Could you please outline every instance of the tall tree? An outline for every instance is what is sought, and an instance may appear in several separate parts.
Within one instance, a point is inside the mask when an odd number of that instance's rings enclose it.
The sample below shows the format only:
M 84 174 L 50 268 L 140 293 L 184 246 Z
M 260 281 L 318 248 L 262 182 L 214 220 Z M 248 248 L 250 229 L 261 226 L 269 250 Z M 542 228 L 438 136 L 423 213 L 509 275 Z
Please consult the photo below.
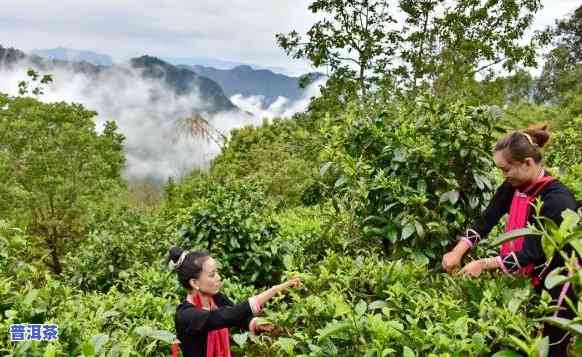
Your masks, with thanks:
M 305 41 L 296 30 L 286 34 L 276 34 L 279 45 L 290 55 L 295 58 L 306 58 L 316 67 L 328 66 L 334 77 L 349 80 L 357 80 L 360 89 L 364 92 L 385 73 L 389 66 L 400 40 L 398 30 L 389 30 L 390 25 L 396 23 L 389 10 L 388 2 L 381 0 L 316 0 L 307 8 L 315 14 L 323 14 L 324 18 L 316 22 L 306 34 Z
M 564 99 L 568 93 L 577 92 L 579 93 L 582 87 L 582 5 L 565 18 L 556 22 L 555 26 L 547 30 L 547 34 L 554 36 L 554 48 L 549 52 L 540 77 L 537 87 L 537 101 L 554 101 Z
M 452 2 L 440 0 L 400 0 L 400 8 L 406 14 L 403 28 L 404 38 L 404 50 L 400 52 L 403 62 L 403 72 L 408 78 L 408 88 L 415 88 L 420 85 L 428 85 L 438 93 L 455 91 L 469 81 L 473 81 L 476 75 L 496 67 L 501 67 L 510 72 L 521 66 L 534 66 L 537 47 L 547 39 L 541 36 L 535 36 L 529 41 L 522 44 L 526 32 L 532 23 L 534 14 L 541 8 L 541 2 L 537 0 L 459 0 Z
M 522 65 L 529 66 L 535 65 L 536 50 L 543 37 L 536 37 L 523 45 L 523 38 L 533 20 L 533 16 L 541 7 L 541 0 L 457 0 L 452 2 L 443 0 L 399 0 L 399 9 L 389 6 L 389 0 L 316 0 L 308 7 L 312 12 L 324 17 L 311 27 L 304 38 L 295 31 L 277 35 L 278 42 L 283 49 L 294 57 L 308 59 L 315 67 L 328 66 L 334 76 L 358 81 L 362 91 L 380 85 L 396 83 L 400 89 L 416 91 L 419 87 L 430 88 L 438 92 L 445 92 L 462 87 L 464 81 L 474 79 L 477 73 L 499 66 L 511 71 Z
M 67 245 L 72 244 L 84 236 L 88 211 L 92 202 L 98 202 L 122 184 L 120 173 L 124 163 L 122 147 L 123 136 L 118 133 L 114 122 L 107 122 L 100 134 L 96 131 L 94 119 L 97 113 L 86 109 L 78 104 L 56 103 L 44 103 L 32 97 L 13 97 L 0 93 L 0 166 L 2 179 L 0 183 L 0 216 L 11 217 L 27 228 L 30 235 L 38 238 L 41 246 L 48 253 L 47 264 L 56 274 L 62 271 L 61 258 Z M 27 92 L 27 86 L 21 86 L 22 92 Z

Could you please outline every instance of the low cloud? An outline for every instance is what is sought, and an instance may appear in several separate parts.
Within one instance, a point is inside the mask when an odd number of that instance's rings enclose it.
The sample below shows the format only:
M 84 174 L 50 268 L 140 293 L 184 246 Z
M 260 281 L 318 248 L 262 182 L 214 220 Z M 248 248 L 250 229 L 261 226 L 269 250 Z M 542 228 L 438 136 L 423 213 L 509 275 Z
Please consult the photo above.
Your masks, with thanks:
M 124 174 L 128 179 L 165 181 L 168 177 L 180 177 L 194 169 L 205 169 L 220 152 L 220 146 L 214 141 L 190 135 L 184 121 L 194 113 L 203 111 L 207 106 L 195 91 L 187 95 L 177 95 L 158 80 L 144 79 L 138 70 L 127 65 L 113 67 L 95 76 L 77 72 L 70 67 L 60 67 L 49 70 L 55 80 L 39 99 L 46 102 L 61 101 L 79 103 L 99 114 L 95 119 L 97 130 L 101 130 L 106 121 L 115 121 L 126 138 L 124 146 L 126 158 Z M 265 118 L 288 117 L 307 108 L 309 98 L 319 93 L 320 81 L 313 84 L 307 89 L 302 99 L 292 102 L 282 97 L 266 108 L 261 96 L 245 97 L 236 94 L 231 99 L 242 111 L 221 112 L 212 116 L 202 114 L 212 127 L 227 136 L 231 129 L 251 125 L 260 125 Z M 26 70 L 32 66 L 31 63 L 21 62 L 9 70 L 5 68 L 0 70 L 0 91 L 13 95 L 18 94 L 18 82 L 26 78 Z
M 271 105 L 266 105 L 266 101 L 264 97 L 259 95 L 253 96 L 245 96 L 238 94 L 231 96 L 231 102 L 244 111 L 252 114 L 255 118 L 264 119 L 262 118 L 271 119 L 278 117 L 291 117 L 296 113 L 305 111 L 308 107 L 311 98 L 319 96 L 321 86 L 325 85 L 326 79 L 322 78 L 309 85 L 305 90 L 302 97 L 295 101 L 290 101 L 287 97 L 279 96 Z

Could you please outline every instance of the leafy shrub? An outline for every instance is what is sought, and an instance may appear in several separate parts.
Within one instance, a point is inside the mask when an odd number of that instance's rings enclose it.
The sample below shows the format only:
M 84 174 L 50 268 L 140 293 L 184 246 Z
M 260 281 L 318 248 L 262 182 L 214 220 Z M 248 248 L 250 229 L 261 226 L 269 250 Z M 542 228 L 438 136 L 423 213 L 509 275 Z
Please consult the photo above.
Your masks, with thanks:
M 365 235 L 381 237 L 387 246 L 424 247 L 423 252 L 431 253 L 450 243 L 456 233 L 465 228 L 470 218 L 478 214 L 489 201 L 493 189 L 491 149 L 497 116 L 485 108 L 467 106 L 462 103 L 444 103 L 430 96 L 415 103 L 381 107 L 379 111 L 369 111 L 352 106 L 345 116 L 329 122 L 325 130 L 328 140 L 324 151 L 325 163 L 321 169 L 328 192 L 338 209 L 352 212 L 354 222 L 365 228 Z
M 570 122 L 570 126 L 559 131 L 554 132 L 545 159 L 548 165 L 566 170 L 571 166 L 579 164 L 582 164 L 582 116 L 574 119 Z
M 285 251 L 284 243 L 279 238 L 279 226 L 273 219 L 271 215 L 271 208 L 267 203 L 265 195 L 257 184 L 249 183 L 239 183 L 228 185 L 224 185 L 211 181 L 200 181 L 196 189 L 198 193 L 189 208 L 183 209 L 177 222 L 180 229 L 181 238 L 178 242 L 179 246 L 208 250 L 222 265 L 222 270 L 227 276 L 244 277 L 245 281 L 261 284 L 267 284 L 277 280 L 277 276 L 282 269 L 282 257 Z
M 70 283 L 84 290 L 95 290 L 105 291 L 115 284 L 120 277 L 120 273 L 131 269 L 134 265 L 149 264 L 163 259 L 170 246 L 170 239 L 165 237 L 165 233 L 155 219 L 136 210 L 122 207 L 115 208 L 107 207 L 112 210 L 108 212 L 96 212 L 91 225 L 92 229 L 85 241 L 78 245 L 77 248 L 68 252 L 64 261 L 65 270 L 64 275 Z
M 312 270 L 302 274 L 306 290 L 294 293 L 268 310 L 267 319 L 281 327 L 276 337 L 264 336 L 252 339 L 254 343 L 244 343 L 241 350 L 247 355 L 325 356 L 340 355 L 347 356 L 418 355 L 443 356 L 460 354 L 485 356 L 503 348 L 520 349 L 519 345 L 532 345 L 536 342 L 531 333 L 534 324 L 524 316 L 525 308 L 531 297 L 527 282 L 511 279 L 494 280 L 485 278 L 478 280 L 450 277 L 444 274 L 435 274 L 422 265 L 397 261 L 386 262 L 374 256 L 343 257 L 332 252 Z
M 563 175 L 559 176 L 559 179 L 571 190 L 575 197 L 578 203 L 578 207 L 582 207 L 582 164 L 577 164 L 569 167 Z
M 0 311 L 6 318 L 0 321 L 0 328 L 7 332 L 10 324 L 26 322 L 31 323 L 52 323 L 58 325 L 59 340 L 55 342 L 36 341 L 8 342 L 9 334 L 3 334 L 0 338 L 0 352 L 18 356 L 99 356 L 104 355 L 115 356 L 160 355 L 169 353 L 170 345 L 176 336 L 168 330 L 173 330 L 173 316 L 176 304 L 172 300 L 154 295 L 144 290 L 135 290 L 128 295 L 112 289 L 105 294 L 99 292 L 87 294 L 50 278 L 42 288 L 34 289 L 27 287 L 12 289 L 12 302 L 7 308 Z
M 325 222 L 335 217 L 336 222 L 346 218 L 338 216 L 329 204 L 321 204 L 316 206 L 292 208 L 279 213 L 274 217 L 280 225 L 281 239 L 293 247 L 284 258 L 285 268 L 289 270 L 298 270 L 308 269 L 317 266 L 326 255 L 332 252 L 353 256 L 364 251 L 370 254 L 379 252 L 355 237 L 351 237 L 342 230 L 340 225 L 331 226 Z
M 25 233 L 22 229 L 15 227 L 11 222 L 5 221 L 0 219 L 0 273 L 0 279 L 6 279 L 6 282 L 14 286 L 28 285 L 33 286 L 38 286 L 44 282 L 45 276 L 47 274 L 45 265 L 42 262 L 43 258 L 43 254 L 48 254 L 43 250 L 37 247 L 35 239 Z
M 299 115 L 291 119 L 275 119 L 270 122 L 265 121 L 261 127 L 246 127 L 234 130 L 223 152 L 214 160 L 211 170 L 212 176 L 224 182 L 234 182 L 238 180 L 250 180 L 262 183 L 268 196 L 291 206 L 297 205 L 307 201 L 316 202 L 318 199 L 317 192 L 313 192 L 313 188 L 317 169 L 317 155 L 321 146 L 321 139 L 315 123 L 308 115 Z

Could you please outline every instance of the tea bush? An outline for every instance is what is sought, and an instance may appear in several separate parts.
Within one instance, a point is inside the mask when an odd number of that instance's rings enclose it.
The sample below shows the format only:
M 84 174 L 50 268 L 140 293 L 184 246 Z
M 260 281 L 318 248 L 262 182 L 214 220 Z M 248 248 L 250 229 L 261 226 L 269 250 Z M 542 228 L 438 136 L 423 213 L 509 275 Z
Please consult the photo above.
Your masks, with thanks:
M 267 203 L 265 195 L 257 184 L 249 183 L 235 183 L 228 185 L 221 185 L 208 180 L 205 187 L 205 192 L 192 201 L 191 206 L 180 211 L 177 222 L 181 237 L 177 242 L 180 246 L 206 250 L 218 259 L 227 275 L 232 277 L 245 276 L 246 281 L 264 285 L 277 281 L 283 266 L 282 257 L 285 253 L 287 244 L 279 238 L 279 226 L 272 216 L 272 208 Z
M 380 112 L 364 110 L 355 104 L 340 118 L 330 118 L 324 131 L 328 142 L 323 152 L 325 163 L 321 170 L 327 190 L 327 196 L 331 196 L 339 210 L 350 211 L 354 218 L 354 223 L 363 228 L 360 234 L 371 237 L 380 237 L 393 253 L 400 247 L 415 247 L 435 259 L 435 252 L 440 252 L 486 205 L 494 188 L 491 153 L 498 116 L 487 108 L 467 106 L 461 102 L 449 104 L 429 96 L 412 103 L 399 103 L 395 105 L 388 105 Z

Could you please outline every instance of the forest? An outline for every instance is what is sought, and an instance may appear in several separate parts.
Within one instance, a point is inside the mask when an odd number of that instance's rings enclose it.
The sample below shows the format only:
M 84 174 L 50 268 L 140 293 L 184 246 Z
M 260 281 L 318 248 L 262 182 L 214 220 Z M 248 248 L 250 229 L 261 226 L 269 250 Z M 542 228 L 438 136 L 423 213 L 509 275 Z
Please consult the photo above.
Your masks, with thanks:
M 543 166 L 582 202 L 582 6 L 545 30 L 531 33 L 530 26 L 541 5 L 539 0 L 422 0 L 400 0 L 397 5 L 385 0 L 313 0 L 308 10 L 322 16 L 304 33 L 294 31 L 273 35 L 287 55 L 326 69 L 327 81 L 304 112 L 231 131 L 209 168 L 201 168 L 158 185 L 145 185 L 124 178 L 124 138 L 113 119 L 98 131 L 94 119 L 97 112 L 78 103 L 42 101 L 52 79 L 51 73 L 24 72 L 19 95 L 0 94 L 0 331 L 0 356 L 168 356 L 175 337 L 174 315 L 186 292 L 167 265 L 170 247 L 207 251 L 220 263 L 224 294 L 238 302 L 288 278 L 300 277 L 303 285 L 267 304 L 263 318 L 276 326 L 272 332 L 252 336 L 246 331 L 231 330 L 233 356 L 547 356 L 549 340 L 540 333 L 543 322 L 559 326 L 573 335 L 570 356 L 582 356 L 582 302 L 572 302 L 575 319 L 553 317 L 556 308 L 547 292 L 537 294 L 527 279 L 487 271 L 477 278 L 445 273 L 441 267 L 442 257 L 486 207 L 504 178 L 493 162 L 492 147 L 506 133 L 540 123 L 548 123 L 552 137 L 543 151 Z M 564 212 L 562 223 L 527 227 L 542 240 L 544 251 L 563 255 L 567 265 L 549 273 L 543 283 L 548 288 L 570 283 L 576 292 L 582 292 L 582 269 L 575 263 L 582 254 L 582 210 Z M 12 324 L 57 324 L 58 339 L 51 341 L 11 341 Z M 464 263 L 496 254 L 505 235 L 502 222 L 464 258 Z M 193 135 L 205 135 L 209 130 L 192 130 Z

